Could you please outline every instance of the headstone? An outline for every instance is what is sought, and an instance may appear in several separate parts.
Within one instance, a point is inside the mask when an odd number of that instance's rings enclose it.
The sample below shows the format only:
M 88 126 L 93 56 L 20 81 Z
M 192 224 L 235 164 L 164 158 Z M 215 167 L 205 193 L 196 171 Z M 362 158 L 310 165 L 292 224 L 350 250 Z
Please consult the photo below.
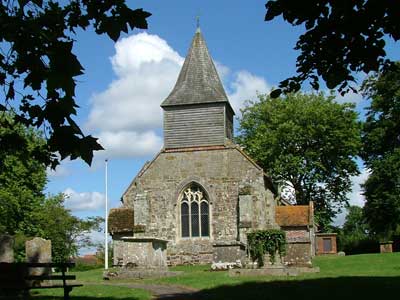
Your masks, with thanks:
M 13 252 L 14 241 L 13 237 L 9 235 L 0 235 L 0 262 L 11 263 L 15 262 L 14 261 L 14 250 Z
M 52 259 L 51 254 L 51 241 L 40 238 L 35 238 L 25 242 L 26 255 L 26 261 L 33 263 L 50 263 Z M 30 268 L 30 275 L 44 275 L 50 273 L 51 268 Z
M 393 241 L 386 241 L 384 242 L 380 242 L 380 253 L 392 253 L 393 251 L 392 247 Z

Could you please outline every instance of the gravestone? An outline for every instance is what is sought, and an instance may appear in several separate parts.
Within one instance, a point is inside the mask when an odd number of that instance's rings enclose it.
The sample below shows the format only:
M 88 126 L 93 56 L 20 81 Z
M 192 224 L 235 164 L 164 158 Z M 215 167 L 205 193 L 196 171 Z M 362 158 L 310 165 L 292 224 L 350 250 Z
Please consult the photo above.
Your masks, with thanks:
M 26 241 L 25 245 L 26 255 L 26 261 L 32 263 L 50 263 L 52 259 L 51 254 L 51 241 L 36 237 L 32 240 Z M 30 275 L 45 275 L 50 273 L 51 269 L 49 268 L 30 268 Z
M 8 235 L 0 235 L 0 262 L 11 263 L 15 262 L 14 261 L 14 250 L 13 252 L 14 241 L 13 237 Z
M 383 241 L 385 242 L 380 242 L 380 253 L 391 253 L 393 252 L 393 248 L 392 247 L 393 241 Z

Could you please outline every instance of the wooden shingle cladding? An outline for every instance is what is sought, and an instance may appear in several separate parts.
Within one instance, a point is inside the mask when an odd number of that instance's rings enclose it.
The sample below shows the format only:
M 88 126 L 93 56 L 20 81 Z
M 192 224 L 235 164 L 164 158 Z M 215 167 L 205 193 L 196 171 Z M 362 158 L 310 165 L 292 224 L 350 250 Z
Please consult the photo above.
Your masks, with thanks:
M 168 107 L 164 107 L 164 146 L 166 149 L 173 148 L 177 148 L 197 146 L 224 145 L 227 136 L 226 131 L 225 104 L 221 103 L 206 103 L 208 104 L 191 105 L 187 105 Z

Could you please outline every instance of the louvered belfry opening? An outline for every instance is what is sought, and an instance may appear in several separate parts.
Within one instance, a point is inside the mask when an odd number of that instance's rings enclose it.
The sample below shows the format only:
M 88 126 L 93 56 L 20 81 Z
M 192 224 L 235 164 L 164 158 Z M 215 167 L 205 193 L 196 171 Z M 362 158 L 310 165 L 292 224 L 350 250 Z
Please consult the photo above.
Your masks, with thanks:
M 174 88 L 161 105 L 164 112 L 164 147 L 168 149 L 203 146 L 225 145 L 226 139 L 233 139 L 233 120 L 234 112 L 229 102 L 226 94 L 201 32 L 197 29 L 190 48 L 183 65 Z
M 208 237 L 210 232 L 209 227 L 209 202 L 206 195 L 205 191 L 198 184 L 192 183 L 188 187 L 184 189 L 180 197 L 181 229 L 181 237 L 185 238 Z

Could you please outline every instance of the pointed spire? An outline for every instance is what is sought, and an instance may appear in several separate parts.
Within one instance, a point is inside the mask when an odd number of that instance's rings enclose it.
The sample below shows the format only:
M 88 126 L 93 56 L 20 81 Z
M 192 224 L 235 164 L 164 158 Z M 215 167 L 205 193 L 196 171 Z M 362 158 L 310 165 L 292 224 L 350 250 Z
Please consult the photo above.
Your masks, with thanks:
M 200 16 L 196 16 L 196 33 L 198 33 L 199 32 L 200 34 Z
M 195 104 L 223 102 L 227 102 L 230 105 L 214 64 L 209 53 L 204 39 L 198 27 L 187 55 L 175 86 L 169 96 L 165 99 L 161 105 L 161 107 L 169 106 Z

